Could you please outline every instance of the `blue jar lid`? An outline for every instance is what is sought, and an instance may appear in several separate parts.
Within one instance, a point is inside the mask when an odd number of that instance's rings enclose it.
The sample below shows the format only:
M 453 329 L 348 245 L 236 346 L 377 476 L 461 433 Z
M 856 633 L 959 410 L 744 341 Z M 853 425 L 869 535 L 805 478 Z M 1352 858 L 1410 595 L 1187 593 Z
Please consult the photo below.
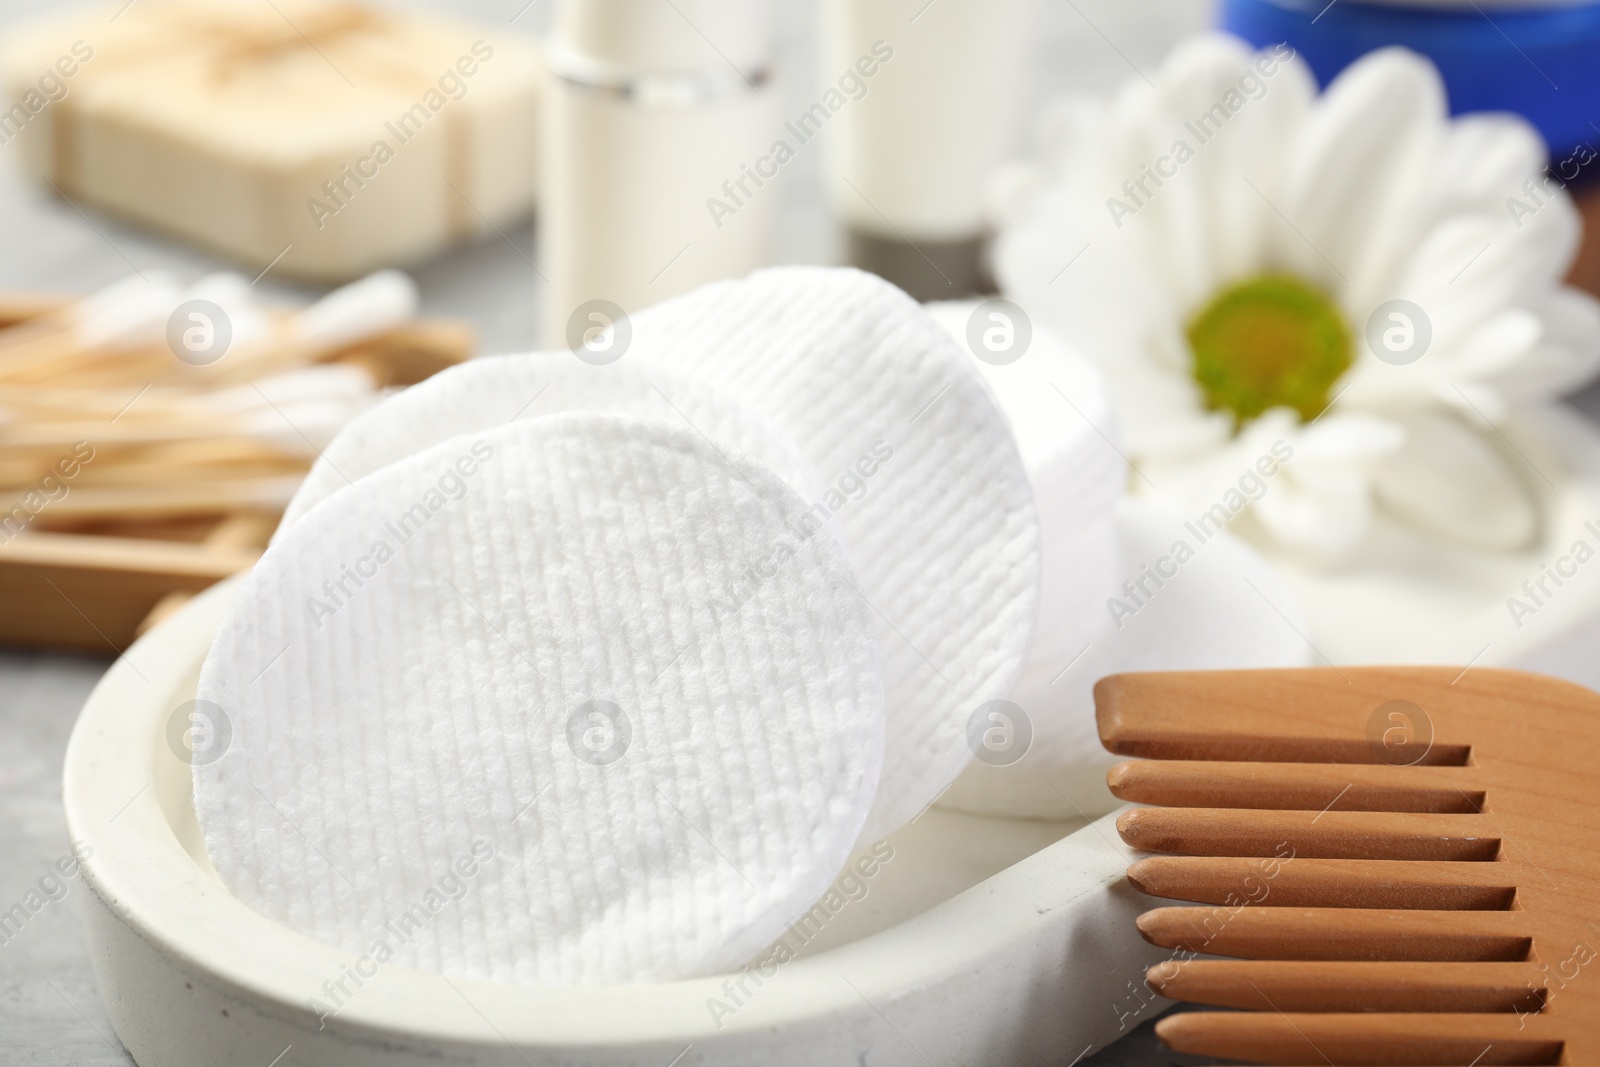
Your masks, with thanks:
M 1580 145 L 1600 146 L 1600 2 L 1511 6 L 1465 5 L 1458 7 L 1386 5 L 1348 0 L 1222 0 L 1221 27 L 1259 48 L 1286 41 L 1304 58 L 1323 86 L 1360 55 L 1386 45 L 1401 45 L 1429 57 L 1440 68 L 1453 114 L 1481 111 L 1513 111 L 1525 117 L 1541 132 L 1554 159 L 1564 158 Z

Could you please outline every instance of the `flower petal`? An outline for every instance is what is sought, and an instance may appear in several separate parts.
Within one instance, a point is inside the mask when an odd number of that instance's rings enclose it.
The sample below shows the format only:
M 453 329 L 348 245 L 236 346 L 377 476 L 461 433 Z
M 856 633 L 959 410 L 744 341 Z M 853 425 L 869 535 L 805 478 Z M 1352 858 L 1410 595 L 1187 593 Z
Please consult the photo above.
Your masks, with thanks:
M 1600 373 L 1600 301 L 1586 292 L 1567 287 L 1548 293 L 1530 305 L 1541 318 L 1543 329 L 1539 344 L 1513 367 L 1495 378 L 1495 383 L 1506 395 L 1522 401 L 1543 401 L 1576 391 Z
M 1502 113 L 1480 113 L 1461 116 L 1450 124 L 1437 161 L 1439 203 L 1444 213 L 1466 210 L 1506 211 L 1505 198 L 1522 192 L 1524 184 L 1539 179 L 1545 168 L 1547 150 L 1536 128 L 1518 115 Z
M 1366 473 L 1358 468 L 1329 468 L 1310 470 L 1295 468 L 1295 476 L 1275 486 L 1255 504 L 1254 514 L 1263 527 L 1285 544 L 1324 557 L 1339 557 L 1354 548 L 1369 531 L 1374 508 Z
M 1528 546 L 1538 529 L 1538 510 L 1530 491 L 1486 437 L 1450 415 L 1433 412 L 1413 412 L 1404 417 L 1406 436 L 1404 448 L 1380 461 L 1373 470 L 1373 485 L 1383 506 L 1422 529 L 1480 548 L 1512 550 Z
M 1277 232 L 1276 252 L 1286 266 L 1332 291 L 1354 290 L 1357 304 L 1370 299 L 1387 263 L 1411 243 L 1418 223 L 1415 206 L 1425 201 L 1446 118 L 1443 88 L 1437 72 L 1428 61 L 1401 48 L 1384 48 L 1364 56 L 1336 78 L 1310 114 L 1295 145 L 1279 208 L 1287 219 L 1288 229 Z
M 1447 358 L 1447 364 L 1442 358 L 1439 370 L 1454 377 L 1481 380 L 1490 378 L 1520 364 L 1539 343 L 1544 329 L 1541 317 L 1526 310 L 1511 309 L 1495 316 L 1465 338 L 1456 349 L 1440 355 Z
M 1359 463 L 1393 453 L 1401 448 L 1405 439 L 1405 429 L 1390 419 L 1362 412 L 1329 413 L 1302 429 L 1295 444 L 1296 458 L 1315 463 Z
M 1439 381 L 1435 396 L 1446 406 L 1458 412 L 1473 425 L 1491 426 L 1504 420 L 1510 413 L 1508 401 L 1500 392 L 1492 388 L 1469 383 Z
M 1266 95 L 1251 105 L 1252 122 L 1244 125 L 1225 147 L 1230 157 L 1217 160 L 1218 178 L 1213 182 L 1216 202 L 1228 205 L 1227 217 L 1235 220 L 1235 237 L 1219 264 L 1224 284 L 1260 272 L 1269 262 L 1269 233 L 1283 225 L 1276 208 L 1291 161 L 1285 146 L 1294 144 L 1311 111 L 1317 95 L 1316 82 L 1307 64 L 1296 55 L 1280 60 L 1275 68 L 1265 63 L 1265 53 L 1257 59 L 1257 70 L 1269 69 Z

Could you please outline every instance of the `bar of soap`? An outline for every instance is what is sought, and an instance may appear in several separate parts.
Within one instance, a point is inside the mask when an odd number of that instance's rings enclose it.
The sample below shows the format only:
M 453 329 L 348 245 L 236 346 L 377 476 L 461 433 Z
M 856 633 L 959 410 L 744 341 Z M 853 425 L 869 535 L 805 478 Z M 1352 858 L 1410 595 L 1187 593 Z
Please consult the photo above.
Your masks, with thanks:
M 142 0 L 127 6 L 119 2 L 33 23 L 8 35 L 0 54 L 8 110 L 0 115 L 0 144 L 16 140 L 27 169 L 68 196 L 214 249 L 259 270 L 326 281 L 345 280 L 381 266 L 416 260 L 452 242 L 471 239 L 532 209 L 540 53 L 530 40 L 432 13 L 320 0 Z

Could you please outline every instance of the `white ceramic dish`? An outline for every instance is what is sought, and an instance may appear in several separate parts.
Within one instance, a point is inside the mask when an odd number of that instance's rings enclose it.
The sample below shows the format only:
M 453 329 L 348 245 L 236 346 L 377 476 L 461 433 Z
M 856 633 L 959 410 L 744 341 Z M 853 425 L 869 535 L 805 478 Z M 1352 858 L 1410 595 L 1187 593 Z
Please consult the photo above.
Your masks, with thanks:
M 170 724 L 186 727 L 196 676 L 233 583 L 206 592 L 130 649 L 92 693 L 70 740 L 64 775 L 65 810 L 72 839 L 84 845 L 85 916 L 97 980 L 113 1027 L 141 1067 L 481 1065 L 877 1065 L 1070 1063 L 1162 1009 L 1139 978 L 1161 954 L 1138 938 L 1133 919 L 1147 904 L 1121 877 L 1131 858 L 1107 818 L 1089 826 L 984 818 L 934 810 L 889 840 L 895 855 L 786 963 L 760 982 L 746 974 L 644 986 L 541 989 L 454 979 L 386 966 L 355 983 L 348 954 L 298 935 L 255 913 L 227 892 L 204 855 L 191 801 L 189 766 L 168 741 Z M 340 980 L 348 993 L 338 1013 L 319 1017 L 311 998 L 331 1006 Z

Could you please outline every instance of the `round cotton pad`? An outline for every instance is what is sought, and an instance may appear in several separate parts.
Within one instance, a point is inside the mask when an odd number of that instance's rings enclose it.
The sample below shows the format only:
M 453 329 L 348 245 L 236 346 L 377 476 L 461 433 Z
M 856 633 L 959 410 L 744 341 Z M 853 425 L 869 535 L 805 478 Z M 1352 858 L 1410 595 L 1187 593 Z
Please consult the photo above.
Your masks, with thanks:
M 799 451 L 825 487 L 811 512 L 837 520 L 862 594 L 877 625 L 888 709 L 883 785 L 866 829 L 867 838 L 888 833 L 912 819 L 943 791 L 973 756 L 964 739 L 967 720 L 978 706 L 1009 691 L 1027 657 L 1038 606 L 1039 530 L 1027 477 L 1004 418 L 956 345 L 924 309 L 887 282 L 856 270 L 798 267 L 761 271 L 744 280 L 713 284 L 635 316 L 628 358 L 680 369 L 707 381 L 756 414 Z
M 1251 545 L 1224 530 L 1200 540 L 1180 517 L 1148 503 L 1125 499 L 1116 506 L 1113 517 L 1125 570 L 1117 580 L 1131 583 L 1112 599 L 1094 607 L 1102 628 L 1089 646 L 1069 661 L 1031 663 L 1008 699 L 1015 709 L 996 709 L 1013 720 L 993 737 L 1022 744 L 983 750 L 940 801 L 941 806 L 980 814 L 1052 819 L 1094 818 L 1116 806 L 1106 786 L 1106 771 L 1118 760 L 1099 743 L 1093 697 L 1093 684 L 1106 674 L 1135 671 L 1294 667 L 1311 665 L 1312 650 L 1302 636 L 1308 628 L 1292 588 Z
M 1008 421 L 1034 493 L 1041 533 L 1041 587 L 1038 619 L 1029 662 L 1058 663 L 1081 652 L 1092 636 L 1084 631 L 1082 604 L 1098 605 L 1111 594 L 1120 569 L 1111 521 L 1112 508 L 1127 488 L 1128 468 L 1117 441 L 1106 381 L 1093 363 L 1039 324 L 1013 325 L 1019 351 L 1000 362 L 977 341 L 996 313 L 1014 320 L 1026 314 L 992 300 L 929 303 L 928 310 L 968 355 Z
M 275 537 L 280 537 L 316 504 L 369 473 L 456 435 L 483 431 L 517 420 L 578 411 L 650 418 L 696 430 L 719 449 L 741 452 L 771 470 L 810 500 L 815 478 L 790 446 L 726 396 L 670 367 L 643 369 L 631 363 L 598 366 L 582 363 L 569 353 L 535 353 L 480 358 L 452 367 L 392 396 L 356 417 L 324 448 L 286 510 Z
M 715 972 L 746 961 L 828 888 L 858 837 L 879 779 L 884 717 L 875 635 L 840 548 L 824 530 L 789 522 L 804 504 L 782 481 L 747 459 L 722 452 L 693 430 L 608 415 L 557 415 L 451 439 L 371 474 L 313 509 L 264 554 L 231 603 L 202 671 L 197 696 L 232 734 L 220 759 L 194 766 L 195 801 L 209 855 L 230 890 L 269 918 L 361 957 L 489 980 L 565 984 L 663 981 Z

